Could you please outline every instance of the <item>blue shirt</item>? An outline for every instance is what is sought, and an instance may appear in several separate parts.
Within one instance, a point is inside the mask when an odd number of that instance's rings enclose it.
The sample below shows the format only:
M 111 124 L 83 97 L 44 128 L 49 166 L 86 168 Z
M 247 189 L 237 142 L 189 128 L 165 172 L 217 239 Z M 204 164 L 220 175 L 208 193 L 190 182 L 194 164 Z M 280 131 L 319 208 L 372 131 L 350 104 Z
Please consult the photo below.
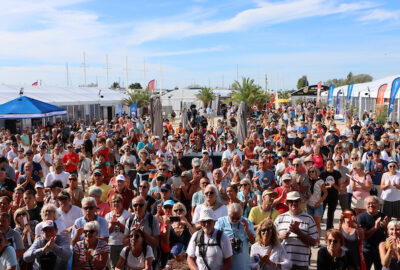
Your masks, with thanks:
M 257 181 L 261 188 L 265 190 L 272 186 L 273 186 L 273 181 L 275 180 L 275 176 L 272 170 L 265 170 L 267 171 L 258 170 L 254 175 L 258 177 Z
M 241 240 L 242 244 L 241 251 L 237 254 L 234 250 L 232 258 L 233 260 L 231 269 L 235 269 L 239 270 L 246 269 L 250 269 L 250 258 L 249 253 L 248 238 L 247 234 L 244 229 L 243 225 L 239 222 L 238 224 L 230 224 L 228 216 L 225 216 L 218 219 L 218 220 L 215 224 L 215 228 L 222 231 L 231 239 L 235 238 Z M 253 224 L 247 218 L 243 217 L 240 220 L 244 219 L 248 224 L 248 228 L 251 233 L 255 235 Z
M 137 146 L 137 150 L 139 150 L 143 149 L 146 145 L 144 142 L 140 141 Z M 149 141 L 147 144 L 148 145 L 148 149 L 152 149 L 152 145 Z
M 108 225 L 106 220 L 100 216 L 96 214 L 96 219 L 95 219 L 99 224 L 98 238 L 99 237 L 109 237 L 109 232 Z M 71 238 L 73 238 L 75 236 L 76 232 L 76 227 L 78 228 L 83 227 L 87 222 L 87 221 L 84 216 L 75 220 L 74 226 L 73 226 L 71 234 Z M 84 240 L 84 235 L 82 234 L 80 238 L 80 240 Z
M 304 132 L 303 135 L 304 133 L 303 137 L 306 137 L 306 134 L 308 130 L 308 126 L 307 128 L 306 124 L 303 128 L 301 125 L 298 127 L 298 131 L 303 132 Z

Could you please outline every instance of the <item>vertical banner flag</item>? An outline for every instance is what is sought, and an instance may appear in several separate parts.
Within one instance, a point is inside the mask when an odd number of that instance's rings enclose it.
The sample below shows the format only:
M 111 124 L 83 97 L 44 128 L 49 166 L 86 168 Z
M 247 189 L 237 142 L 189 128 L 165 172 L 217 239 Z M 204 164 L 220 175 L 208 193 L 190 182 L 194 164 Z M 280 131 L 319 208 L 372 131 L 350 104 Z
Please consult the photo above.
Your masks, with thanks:
M 155 88 L 155 80 L 151 80 L 148 84 L 148 90 L 153 92 Z
M 352 83 L 348 85 L 347 94 L 347 103 L 350 101 L 353 89 L 354 84 Z
M 137 105 L 138 104 L 134 103 L 130 106 L 130 115 L 131 119 L 133 114 L 134 114 L 136 118 L 137 112 Z
M 120 104 L 118 104 L 118 114 L 120 118 L 122 115 L 122 105 Z
M 317 89 L 317 104 L 316 102 L 317 106 L 319 106 L 320 98 L 320 93 L 322 85 L 322 84 L 321 80 L 318 84 Z
M 337 94 L 336 105 L 336 114 L 339 114 L 340 108 L 340 95 L 342 94 L 342 90 L 340 89 Z
M 332 102 L 333 94 L 335 85 L 333 84 L 332 84 L 329 89 L 328 94 L 328 107 Z
M 390 116 L 390 115 L 393 110 L 394 103 L 398 90 L 399 92 L 400 84 L 400 77 L 398 78 L 397 78 L 392 82 L 392 86 L 390 96 L 389 107 L 388 116 Z
M 380 105 L 384 104 L 384 95 L 388 85 L 386 84 L 384 84 L 380 86 L 378 90 L 377 101 L 376 105 Z

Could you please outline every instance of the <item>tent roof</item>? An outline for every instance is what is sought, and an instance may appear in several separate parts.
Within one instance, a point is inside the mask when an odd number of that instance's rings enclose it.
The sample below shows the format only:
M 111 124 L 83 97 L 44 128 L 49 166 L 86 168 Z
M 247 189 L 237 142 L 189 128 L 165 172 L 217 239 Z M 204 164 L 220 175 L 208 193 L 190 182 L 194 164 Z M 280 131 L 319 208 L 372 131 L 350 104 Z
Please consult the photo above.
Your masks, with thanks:
M 15 99 L 0 105 L 0 118 L 7 119 L 33 118 L 38 118 L 66 114 L 66 110 L 48 103 L 43 102 L 26 96 L 22 96 Z
M 109 105 L 121 103 L 122 99 L 126 98 L 126 95 L 120 92 L 109 89 L 104 89 L 88 87 L 71 87 L 47 86 L 16 85 L 0 84 L 0 104 L 11 100 L 19 96 L 19 92 L 22 86 L 24 89 L 24 95 L 49 103 L 56 105 L 75 105 L 92 104 Z M 99 91 L 103 97 L 104 98 L 100 98 Z

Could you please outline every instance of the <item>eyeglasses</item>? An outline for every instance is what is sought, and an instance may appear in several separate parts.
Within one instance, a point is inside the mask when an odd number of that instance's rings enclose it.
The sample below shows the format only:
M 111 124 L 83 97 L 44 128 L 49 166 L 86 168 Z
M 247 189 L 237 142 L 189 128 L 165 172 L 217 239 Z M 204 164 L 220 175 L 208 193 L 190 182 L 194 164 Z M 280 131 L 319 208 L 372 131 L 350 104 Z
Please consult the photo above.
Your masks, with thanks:
M 182 212 L 184 212 L 184 209 L 180 208 L 181 209 L 177 209 L 173 210 L 175 213 Z
M 268 232 L 268 233 L 272 232 L 272 228 L 264 228 L 260 230 L 263 234 L 264 233 Z
M 83 231 L 85 235 L 86 234 L 92 234 L 96 232 L 96 230 L 92 230 L 94 229 L 90 230 L 85 230 Z
M 352 157 L 351 160 L 357 160 L 359 158 L 357 157 Z
M 394 165 L 389 165 L 388 168 L 396 168 L 396 166 Z
M 87 206 L 82 208 L 85 210 L 91 210 L 95 209 L 95 206 Z
M 334 239 L 329 239 L 327 240 L 328 244 L 334 243 L 335 244 L 339 243 L 338 242 L 338 240 Z
M 133 204 L 132 207 L 135 208 L 140 208 L 144 206 L 144 204 L 143 203 L 139 203 L 137 204 Z
M 144 188 L 142 189 L 149 188 L 145 185 L 139 185 L 139 188 Z
M 215 192 L 211 191 L 210 192 L 206 192 L 205 195 L 207 196 L 211 196 L 215 194 Z
M 341 158 L 340 160 L 335 160 L 335 162 L 342 162 Z
M 311 171 L 308 172 L 310 173 L 316 173 L 316 171 L 315 170 L 311 170 Z

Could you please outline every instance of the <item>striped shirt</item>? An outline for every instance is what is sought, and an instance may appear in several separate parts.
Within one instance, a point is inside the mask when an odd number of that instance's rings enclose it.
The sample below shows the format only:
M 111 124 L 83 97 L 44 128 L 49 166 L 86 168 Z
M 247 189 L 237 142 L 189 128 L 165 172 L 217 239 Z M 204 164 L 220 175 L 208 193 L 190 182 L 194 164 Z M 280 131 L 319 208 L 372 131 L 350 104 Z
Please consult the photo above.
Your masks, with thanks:
M 279 235 L 285 231 L 289 230 L 290 224 L 296 221 L 300 222 L 299 227 L 302 232 L 307 235 L 314 239 L 318 239 L 318 233 L 315 221 L 309 214 L 303 212 L 296 216 L 292 216 L 289 212 L 285 212 L 277 217 L 275 221 L 275 225 Z M 296 234 L 290 233 L 287 239 L 283 240 L 282 244 L 284 247 L 294 265 L 301 266 L 309 266 L 309 260 L 311 252 L 310 246 L 304 244 Z
M 106 242 L 102 240 L 98 239 L 98 241 L 93 258 L 99 257 L 101 254 L 106 253 L 110 253 L 110 248 L 107 242 Z M 73 253 L 77 255 L 79 259 L 77 260 L 80 262 L 84 261 L 85 257 L 85 248 L 86 250 L 84 243 L 85 239 L 76 243 L 73 249 Z M 87 270 L 91 270 L 93 269 L 93 265 L 89 264 L 89 262 L 87 262 L 81 269 Z

